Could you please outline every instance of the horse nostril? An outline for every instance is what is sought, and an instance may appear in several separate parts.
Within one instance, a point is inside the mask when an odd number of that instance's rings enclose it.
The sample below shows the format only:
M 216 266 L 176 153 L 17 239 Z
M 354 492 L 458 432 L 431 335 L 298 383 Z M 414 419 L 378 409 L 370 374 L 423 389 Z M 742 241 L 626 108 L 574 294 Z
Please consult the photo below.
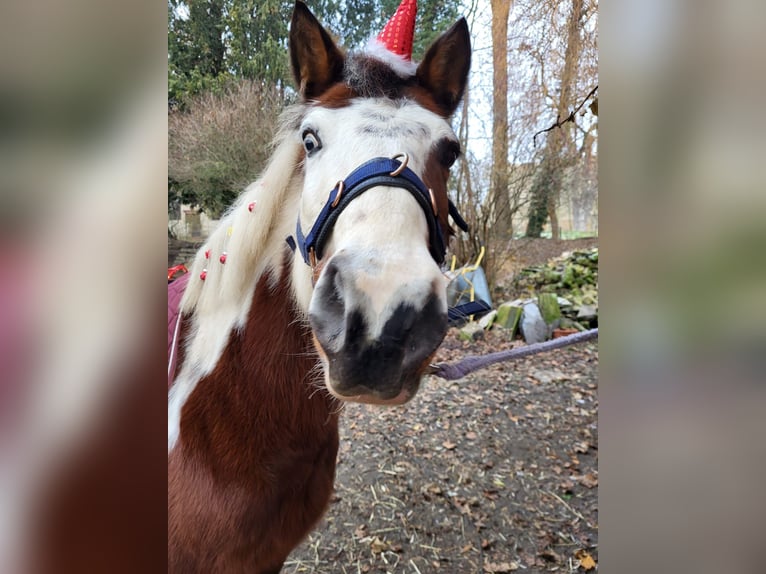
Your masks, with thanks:
M 343 339 L 346 309 L 344 289 L 344 284 L 337 265 L 331 260 L 325 269 L 316 285 L 309 310 L 309 322 L 320 343 L 329 351 L 337 350 L 343 343 Z

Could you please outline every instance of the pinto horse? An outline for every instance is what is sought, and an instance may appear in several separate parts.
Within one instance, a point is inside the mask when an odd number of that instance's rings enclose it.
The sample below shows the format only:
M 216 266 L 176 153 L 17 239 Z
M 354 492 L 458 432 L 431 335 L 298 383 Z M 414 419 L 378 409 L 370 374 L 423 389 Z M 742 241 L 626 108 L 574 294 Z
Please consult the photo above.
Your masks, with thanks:
M 285 112 L 272 157 L 261 177 L 244 191 L 195 258 L 181 306 L 178 371 L 168 394 L 168 562 L 170 571 L 277 573 L 290 552 L 322 517 L 332 493 L 338 445 L 338 419 L 343 401 L 394 405 L 410 401 L 447 329 L 446 279 L 440 268 L 445 255 L 445 241 L 452 233 L 448 214 L 460 221 L 447 196 L 447 173 L 461 150 L 448 120 L 461 100 L 470 66 L 470 39 L 464 18 L 431 44 L 421 64 L 398 65 L 365 53 L 344 54 L 303 3 L 296 2 L 290 29 L 290 59 L 302 101 Z

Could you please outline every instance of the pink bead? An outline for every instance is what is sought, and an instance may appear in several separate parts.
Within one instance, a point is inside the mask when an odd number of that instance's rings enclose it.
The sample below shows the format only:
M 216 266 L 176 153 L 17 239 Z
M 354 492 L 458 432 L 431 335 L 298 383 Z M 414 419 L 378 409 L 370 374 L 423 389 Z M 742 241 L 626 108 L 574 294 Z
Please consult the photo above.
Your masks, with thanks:
M 204 281 L 205 280 L 207 275 L 207 271 L 205 270 L 203 270 L 200 274 L 200 279 Z
M 227 256 L 226 252 L 224 252 L 219 258 L 220 263 L 223 264 L 226 262 Z
M 204 255 L 206 259 L 209 259 L 210 255 L 210 250 L 208 250 L 210 249 L 206 250 Z
M 255 200 L 254 202 L 249 203 L 248 207 L 248 211 L 251 212 L 253 211 L 256 204 Z

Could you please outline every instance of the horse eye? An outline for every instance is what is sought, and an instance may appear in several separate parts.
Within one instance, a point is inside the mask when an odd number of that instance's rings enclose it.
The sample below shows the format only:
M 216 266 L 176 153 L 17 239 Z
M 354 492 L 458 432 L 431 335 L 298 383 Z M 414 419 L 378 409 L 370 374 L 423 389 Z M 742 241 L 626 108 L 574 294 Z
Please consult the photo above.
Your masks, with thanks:
M 450 142 L 442 148 L 443 150 L 441 154 L 441 163 L 448 169 L 452 167 L 452 166 L 460 156 L 460 148 L 458 142 Z
M 313 130 L 308 129 L 303 132 L 303 141 L 304 147 L 306 151 L 309 155 L 318 150 L 322 148 L 321 142 Z

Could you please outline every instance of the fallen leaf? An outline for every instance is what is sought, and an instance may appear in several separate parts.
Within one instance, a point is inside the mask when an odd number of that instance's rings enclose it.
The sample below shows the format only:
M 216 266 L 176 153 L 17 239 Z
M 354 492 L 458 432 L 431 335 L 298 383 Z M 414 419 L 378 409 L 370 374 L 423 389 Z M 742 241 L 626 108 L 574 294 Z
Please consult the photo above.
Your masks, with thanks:
M 447 440 L 442 443 L 442 445 L 443 447 L 448 450 L 453 450 L 457 445 L 454 443 L 448 440 Z
M 581 549 L 576 552 L 575 556 L 580 562 L 580 566 L 587 571 L 594 569 L 596 565 L 595 561 L 590 554 L 585 551 Z
M 584 475 L 577 480 L 582 485 L 588 488 L 593 488 L 598 486 L 598 478 L 591 473 L 587 473 L 589 474 Z
M 379 554 L 388 549 L 390 545 L 376 536 L 370 543 L 371 549 L 374 554 Z

